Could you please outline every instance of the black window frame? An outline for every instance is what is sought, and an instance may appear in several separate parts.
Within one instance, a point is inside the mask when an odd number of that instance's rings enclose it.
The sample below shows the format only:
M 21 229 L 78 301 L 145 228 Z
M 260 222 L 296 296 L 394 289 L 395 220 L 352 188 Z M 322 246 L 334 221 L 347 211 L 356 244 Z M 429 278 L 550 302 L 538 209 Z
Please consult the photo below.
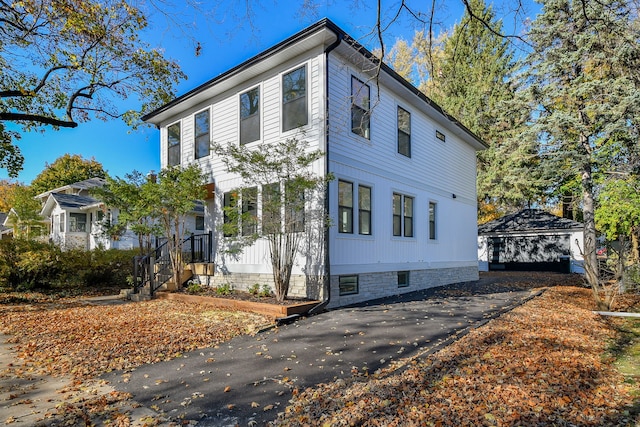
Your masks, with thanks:
M 181 122 L 177 122 L 167 126 L 167 166 L 176 166 L 181 164 L 181 145 L 182 140 L 181 127 Z M 172 132 L 172 128 L 177 128 L 177 140 L 175 137 L 176 133 Z
M 261 136 L 260 103 L 261 94 L 260 93 L 260 86 L 256 86 L 240 94 L 239 98 L 240 106 L 240 119 L 239 140 L 241 146 L 252 142 L 259 141 Z M 255 92 L 257 96 L 254 100 L 251 94 Z
M 262 184 L 262 192 L 261 196 L 262 200 L 262 232 L 265 234 L 276 234 L 281 232 L 282 228 L 282 214 L 281 210 L 282 206 L 282 196 L 280 183 Z M 277 198 L 277 201 L 272 203 L 270 198 Z
M 350 295 L 354 295 L 359 293 L 359 275 L 340 275 L 338 278 L 339 295 L 342 296 Z M 348 283 L 349 285 L 353 285 L 353 290 L 347 291 L 343 291 L 343 281 L 348 281 L 354 280 Z
M 411 158 L 411 113 L 405 109 L 397 105 L 397 152 L 402 155 Z M 404 119 L 400 117 L 406 113 L 407 120 L 408 123 L 403 126 Z
M 395 192 L 394 191 L 392 198 L 392 234 L 396 237 L 405 237 L 414 238 L 414 217 L 415 197 Z M 408 203 L 410 203 L 410 209 L 408 209 Z M 410 210 L 409 213 L 406 211 Z
M 231 224 L 236 223 L 234 227 L 235 232 L 231 234 L 228 230 L 224 230 L 223 237 L 231 237 L 235 235 L 237 231 L 237 218 L 231 218 L 227 212 L 229 208 L 237 209 L 237 193 L 229 191 L 231 192 L 223 192 L 223 224 Z
M 410 285 L 410 271 L 397 271 L 397 284 L 398 288 L 402 288 L 411 286 Z
M 372 187 L 360 184 L 358 186 L 358 233 L 361 235 L 372 235 Z M 368 191 L 368 207 L 363 206 L 363 201 L 362 194 Z
M 196 215 L 195 218 L 195 231 L 204 231 L 205 229 L 205 223 L 204 219 L 205 219 L 203 215 Z
M 285 197 L 285 215 L 284 220 L 285 232 L 290 233 L 296 233 L 305 231 L 306 204 L 304 191 L 299 194 L 290 194 L 289 183 L 285 181 L 284 185 Z
M 338 180 L 338 229 L 339 233 L 348 234 L 353 234 L 353 218 L 354 196 L 354 186 L 352 182 L 342 180 Z M 342 196 L 346 193 L 341 192 L 341 186 L 346 189 L 349 188 L 351 206 L 343 204 L 349 202 Z M 346 223 L 342 220 L 346 218 Z M 344 217 L 345 213 L 347 217 Z
M 371 136 L 371 125 L 370 121 L 371 117 L 371 108 L 370 104 L 371 96 L 371 87 L 353 75 L 351 77 L 351 131 L 355 134 L 367 139 L 370 140 Z M 366 88 L 367 94 L 363 96 L 362 91 Z
M 308 81 L 307 76 L 307 67 L 306 64 L 287 72 L 282 75 L 282 131 L 286 132 L 304 126 L 308 124 L 308 110 L 307 85 Z M 298 78 L 291 86 L 290 90 L 287 90 L 287 78 L 302 70 L 304 80 L 301 85 Z M 300 120 L 295 120 L 291 117 L 299 117 L 304 119 Z M 298 113 L 292 115 L 291 111 Z M 301 113 L 301 107 L 305 110 Z
M 258 187 L 250 187 L 242 189 L 241 194 L 241 232 L 242 236 L 251 236 L 257 232 L 258 216 Z
M 436 130 L 435 133 L 437 139 L 443 142 L 446 142 L 446 135 L 442 132 L 438 130 Z
M 207 157 L 210 155 L 210 132 L 211 128 L 210 109 L 207 109 L 194 114 L 194 155 L 196 159 Z M 206 117 L 206 131 L 200 128 L 198 118 L 201 117 Z
M 437 203 L 430 201 L 429 204 L 429 216 L 428 214 L 429 222 L 429 240 L 437 240 Z

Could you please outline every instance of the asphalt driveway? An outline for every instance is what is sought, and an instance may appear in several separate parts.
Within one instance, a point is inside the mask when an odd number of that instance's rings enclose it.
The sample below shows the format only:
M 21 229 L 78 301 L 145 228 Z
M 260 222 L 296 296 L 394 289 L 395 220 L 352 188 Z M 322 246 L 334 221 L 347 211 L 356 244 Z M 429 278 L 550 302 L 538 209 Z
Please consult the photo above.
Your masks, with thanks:
M 193 351 L 171 361 L 142 366 L 131 372 L 115 372 L 104 376 L 115 389 L 132 393 L 136 401 L 163 414 L 169 420 L 195 420 L 201 426 L 265 425 L 283 411 L 296 388 L 303 389 L 320 383 L 376 371 L 407 358 L 434 351 L 487 320 L 515 307 L 533 295 L 530 286 L 513 287 L 495 280 L 483 279 L 477 282 L 464 283 L 422 291 L 327 312 L 251 336 L 240 336 L 218 347 Z

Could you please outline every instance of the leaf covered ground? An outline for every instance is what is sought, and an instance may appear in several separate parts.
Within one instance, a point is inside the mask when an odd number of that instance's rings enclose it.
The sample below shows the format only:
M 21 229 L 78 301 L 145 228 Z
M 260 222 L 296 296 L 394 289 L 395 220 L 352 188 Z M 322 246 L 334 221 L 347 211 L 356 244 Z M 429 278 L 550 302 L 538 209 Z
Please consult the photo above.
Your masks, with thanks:
M 437 353 L 421 356 L 378 372 L 368 377 L 357 377 L 307 389 L 294 396 L 278 424 L 285 426 L 507 426 L 572 426 L 633 425 L 639 403 L 632 398 L 634 390 L 614 368 L 607 350 L 616 336 L 615 320 L 606 319 L 592 312 L 593 300 L 590 290 L 577 287 L 554 287 L 520 307 L 490 322 Z
M 0 332 L 10 335 L 9 341 L 22 361 L 14 367 L 16 374 L 32 372 L 45 373 L 55 376 L 70 375 L 77 379 L 91 378 L 112 370 L 130 369 L 143 364 L 167 360 L 194 349 L 216 345 L 237 335 L 251 333 L 273 321 L 265 316 L 250 313 L 215 310 L 210 307 L 171 301 L 154 300 L 148 302 L 100 306 L 71 302 L 0 306 Z

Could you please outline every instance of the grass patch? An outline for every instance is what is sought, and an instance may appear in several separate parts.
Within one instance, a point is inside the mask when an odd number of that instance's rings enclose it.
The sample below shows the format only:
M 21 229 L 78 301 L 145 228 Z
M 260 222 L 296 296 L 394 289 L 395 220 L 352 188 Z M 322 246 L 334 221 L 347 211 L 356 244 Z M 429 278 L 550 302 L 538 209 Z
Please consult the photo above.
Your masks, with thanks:
M 631 415 L 636 421 L 640 421 L 640 319 L 623 319 L 618 326 L 619 335 L 610 350 L 610 354 L 614 357 L 614 365 L 620 374 L 624 376 L 625 382 L 630 388 L 630 393 L 633 397 L 635 402 L 630 410 Z

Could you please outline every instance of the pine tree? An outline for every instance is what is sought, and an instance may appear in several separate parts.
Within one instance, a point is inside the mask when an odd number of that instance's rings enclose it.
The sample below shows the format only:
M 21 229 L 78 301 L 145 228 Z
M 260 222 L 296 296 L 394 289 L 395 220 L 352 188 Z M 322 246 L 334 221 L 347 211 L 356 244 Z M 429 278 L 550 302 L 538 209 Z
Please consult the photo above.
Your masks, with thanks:
M 542 165 L 549 176 L 554 176 L 558 187 L 579 178 L 584 226 L 584 253 L 586 277 L 600 306 L 605 308 L 612 302 L 601 297 L 604 290 L 599 278 L 596 254 L 596 230 L 594 216 L 596 205 L 596 185 L 599 174 L 604 173 L 611 159 L 609 155 L 619 144 L 632 140 L 621 136 L 628 135 L 637 118 L 640 105 L 637 87 L 632 78 L 640 53 L 637 42 L 639 35 L 633 21 L 635 15 L 627 2 L 615 0 L 588 2 L 577 0 L 544 0 L 542 12 L 533 23 L 529 38 L 534 49 L 528 58 L 529 97 L 535 120 L 530 132 L 540 138 L 544 161 Z

